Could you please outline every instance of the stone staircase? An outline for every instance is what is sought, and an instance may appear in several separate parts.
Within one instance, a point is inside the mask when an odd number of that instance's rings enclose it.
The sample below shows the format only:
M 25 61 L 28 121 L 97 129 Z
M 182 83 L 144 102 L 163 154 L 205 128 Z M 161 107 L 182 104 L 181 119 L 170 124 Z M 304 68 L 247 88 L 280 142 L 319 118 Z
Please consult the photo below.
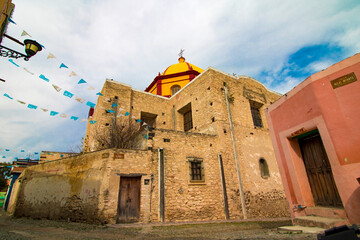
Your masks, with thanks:
M 310 207 L 305 209 L 306 216 L 301 216 L 295 217 L 293 222 L 294 226 L 288 227 L 282 227 L 277 230 L 286 230 L 291 231 L 295 229 L 300 229 L 304 232 L 308 230 L 315 232 L 322 232 L 327 229 L 343 225 L 348 225 L 349 223 L 345 212 L 343 209 L 323 207 Z
M 313 227 L 318 227 L 328 229 L 337 226 L 346 225 L 344 224 L 349 224 L 344 209 L 333 208 L 323 207 L 310 207 L 305 209 L 306 216 L 296 217 L 294 220 L 294 225 L 297 225 Z

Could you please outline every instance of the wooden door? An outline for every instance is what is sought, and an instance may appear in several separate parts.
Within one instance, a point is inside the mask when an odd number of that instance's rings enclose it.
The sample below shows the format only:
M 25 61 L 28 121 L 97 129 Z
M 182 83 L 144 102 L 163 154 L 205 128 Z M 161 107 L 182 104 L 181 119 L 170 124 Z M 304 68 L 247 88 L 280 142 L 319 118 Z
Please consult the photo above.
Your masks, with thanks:
M 120 177 L 120 187 L 118 205 L 118 216 L 117 223 L 124 223 L 135 222 L 139 221 L 140 209 L 140 193 L 141 181 L 141 177 Z
M 309 182 L 314 199 L 315 205 L 319 206 L 334 207 L 342 207 L 342 203 L 336 186 L 334 180 L 330 164 L 321 139 L 319 133 L 299 139 L 299 143 L 301 150 Z

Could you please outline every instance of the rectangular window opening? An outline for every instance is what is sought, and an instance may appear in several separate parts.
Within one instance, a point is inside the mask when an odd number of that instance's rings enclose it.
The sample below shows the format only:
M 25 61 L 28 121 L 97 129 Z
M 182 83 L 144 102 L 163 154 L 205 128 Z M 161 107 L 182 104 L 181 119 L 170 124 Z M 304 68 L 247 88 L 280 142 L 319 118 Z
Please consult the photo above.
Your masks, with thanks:
M 253 121 L 254 127 L 258 127 L 262 128 L 263 126 L 262 120 L 261 118 L 260 109 L 263 105 L 264 104 L 253 101 L 249 100 L 250 104 L 252 117 Z
M 189 169 L 190 179 L 190 183 L 201 183 L 205 182 L 205 178 L 204 169 L 203 160 L 199 158 L 190 158 L 188 159 Z

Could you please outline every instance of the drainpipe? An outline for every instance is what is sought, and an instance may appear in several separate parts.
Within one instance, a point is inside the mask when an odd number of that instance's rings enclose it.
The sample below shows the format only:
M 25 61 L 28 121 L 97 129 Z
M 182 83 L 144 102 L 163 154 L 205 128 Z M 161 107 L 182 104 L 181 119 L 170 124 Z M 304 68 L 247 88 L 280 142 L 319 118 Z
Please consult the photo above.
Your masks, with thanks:
M 242 182 L 240 169 L 236 144 L 234 132 L 233 124 L 230 106 L 228 93 L 228 89 L 225 82 L 224 83 L 225 96 L 226 102 L 228 115 L 230 130 L 233 146 L 234 155 L 236 167 L 236 169 L 239 185 L 240 199 L 241 197 L 242 212 L 245 220 L 246 218 L 247 220 L 247 213 L 245 204 L 245 200 L 243 186 Z
M 158 151 L 158 161 L 159 161 L 158 165 L 159 169 L 158 168 L 159 186 L 159 214 L 160 222 L 164 222 L 165 218 L 165 173 L 164 150 L 163 148 L 159 148 Z

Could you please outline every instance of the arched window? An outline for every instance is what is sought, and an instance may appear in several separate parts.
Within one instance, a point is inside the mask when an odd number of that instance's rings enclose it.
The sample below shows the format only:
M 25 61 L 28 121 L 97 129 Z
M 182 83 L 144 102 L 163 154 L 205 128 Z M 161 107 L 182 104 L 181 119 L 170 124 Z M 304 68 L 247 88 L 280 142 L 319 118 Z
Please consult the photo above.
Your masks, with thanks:
M 259 161 L 259 165 L 261 176 L 262 178 L 267 179 L 269 176 L 270 178 L 270 175 L 268 165 L 265 159 L 261 158 Z
M 178 85 L 173 85 L 171 88 L 172 95 L 173 95 L 180 90 L 181 87 Z

